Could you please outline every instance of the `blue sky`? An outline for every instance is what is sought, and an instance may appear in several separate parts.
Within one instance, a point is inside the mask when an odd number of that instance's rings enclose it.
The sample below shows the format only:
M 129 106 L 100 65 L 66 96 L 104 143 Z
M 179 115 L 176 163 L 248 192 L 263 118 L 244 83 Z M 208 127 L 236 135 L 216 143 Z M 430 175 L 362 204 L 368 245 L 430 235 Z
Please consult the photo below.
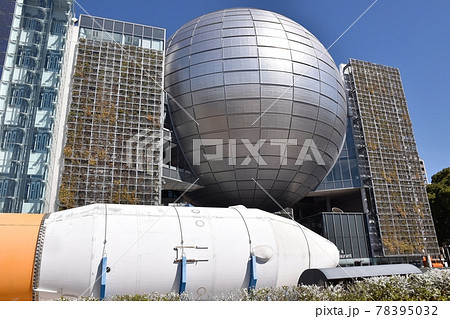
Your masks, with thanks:
M 399 68 L 402 78 L 420 157 L 425 160 L 429 179 L 440 170 L 450 166 L 450 0 L 378 0 L 374 5 L 329 51 L 337 64 L 347 62 L 350 57 Z M 375 0 L 258 0 L 189 0 L 160 0 L 156 1 L 138 0 L 121 1 L 117 0 L 76 0 L 89 14 L 166 28 L 168 37 L 189 20 L 210 12 L 230 7 L 251 7 L 270 10 L 284 15 L 294 20 L 308 29 L 327 47 L 331 45 Z M 76 13 L 86 13 L 79 6 Z

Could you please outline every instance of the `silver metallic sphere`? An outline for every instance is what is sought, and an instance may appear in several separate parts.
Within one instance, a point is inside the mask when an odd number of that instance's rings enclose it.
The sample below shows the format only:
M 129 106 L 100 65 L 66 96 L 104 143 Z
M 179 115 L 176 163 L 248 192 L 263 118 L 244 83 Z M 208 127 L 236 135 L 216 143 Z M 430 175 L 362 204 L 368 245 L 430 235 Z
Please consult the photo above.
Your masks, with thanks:
M 170 96 L 169 103 L 171 116 L 183 151 L 205 188 L 188 195 L 193 204 L 208 206 L 227 206 L 239 204 L 270 210 L 278 210 L 282 207 L 290 207 L 318 185 L 337 160 L 345 136 L 347 109 L 343 82 L 334 62 L 322 44 L 307 30 L 297 23 L 279 14 L 257 9 L 238 8 L 219 11 L 204 15 L 185 24 L 169 39 L 166 53 L 165 78 L 165 88 Z

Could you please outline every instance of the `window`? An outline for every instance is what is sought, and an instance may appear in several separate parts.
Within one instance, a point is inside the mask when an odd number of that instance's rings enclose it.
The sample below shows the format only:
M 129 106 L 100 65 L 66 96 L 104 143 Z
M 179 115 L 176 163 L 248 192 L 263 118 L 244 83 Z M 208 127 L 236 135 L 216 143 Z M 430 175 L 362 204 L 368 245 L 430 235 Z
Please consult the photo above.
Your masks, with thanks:
M 164 38 L 164 31 L 165 30 L 161 29 L 154 28 L 153 31 L 153 38 L 163 40 Z
M 46 70 L 51 71 L 58 71 L 59 69 L 59 64 L 61 55 L 60 52 L 55 51 L 51 51 L 47 54 L 46 69 Z
M 23 67 L 30 69 L 33 69 L 35 66 L 35 54 L 34 50 L 30 47 L 22 47 L 20 48 L 19 48 L 17 60 L 16 64 Z
M 109 31 L 113 31 L 113 21 L 109 20 L 105 20 L 104 23 L 104 30 Z
M 92 33 L 92 39 L 97 40 L 101 40 L 102 34 L 102 32 L 100 31 L 93 30 Z
M 37 33 L 35 33 L 33 34 L 32 43 L 35 44 L 40 44 L 41 40 L 41 36 Z
M 40 132 L 42 133 L 36 133 L 34 136 L 33 151 L 36 152 L 41 152 L 46 151 L 49 143 L 49 135 L 48 133 L 44 133 Z
M 11 150 L 15 147 L 14 146 L 18 139 L 17 136 L 17 131 L 13 130 L 9 130 L 5 131 L 3 136 L 2 147 L 4 149 Z
M 152 49 L 159 50 L 163 50 L 163 41 L 157 40 L 153 40 L 152 43 Z
M 30 84 L 32 84 L 34 80 L 35 77 L 34 76 L 33 72 L 27 71 L 25 77 L 25 83 Z
M 133 37 L 128 35 L 124 36 L 124 44 L 128 45 L 132 45 L 133 41 Z
M 134 35 L 138 36 L 142 36 L 143 32 L 143 26 L 135 25 L 134 26 Z
M 93 24 L 93 21 L 92 17 L 82 15 L 80 18 L 80 27 L 86 27 L 91 28 Z
M 23 27 L 25 30 L 42 31 L 42 26 L 41 22 L 37 19 L 39 17 L 26 16 L 28 17 L 24 17 L 23 22 Z
M 55 99 L 55 91 L 53 90 L 44 90 L 41 92 L 40 99 L 40 106 L 39 104 L 40 109 L 48 110 L 53 108 L 53 104 Z
M 30 200 L 36 200 L 41 198 L 42 188 L 42 183 L 39 181 L 32 181 L 28 183 L 27 188 L 27 199 Z
M 124 33 L 126 34 L 130 34 L 129 35 L 133 33 L 133 25 L 128 23 L 125 23 L 124 29 Z
M 0 198 L 2 198 L 6 197 L 8 193 L 8 189 L 9 181 L 7 180 L 0 180 Z
M 132 45 L 137 46 L 141 46 L 141 38 L 135 37 L 133 37 L 133 41 Z
M 65 21 L 53 19 L 51 29 L 51 34 L 61 36 L 65 34 L 66 30 L 65 25 Z
M 10 104 L 12 107 L 16 107 L 21 108 L 21 112 L 26 112 L 28 105 L 28 101 L 26 100 L 30 95 L 30 91 L 28 87 L 26 86 L 20 85 L 22 86 L 17 86 L 12 89 L 11 96 L 11 100 Z
M 26 125 L 27 115 L 21 114 L 19 114 L 18 119 L 17 126 L 23 128 L 25 128 Z

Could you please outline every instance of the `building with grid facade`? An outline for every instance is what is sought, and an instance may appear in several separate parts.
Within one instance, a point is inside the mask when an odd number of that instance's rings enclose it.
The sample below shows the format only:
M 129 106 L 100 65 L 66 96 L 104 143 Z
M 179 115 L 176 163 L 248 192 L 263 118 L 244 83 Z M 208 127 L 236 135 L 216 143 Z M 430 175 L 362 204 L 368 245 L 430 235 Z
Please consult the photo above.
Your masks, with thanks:
M 374 262 L 392 262 L 416 260 L 424 254 L 438 255 L 438 245 L 429 205 L 422 171 L 399 71 L 399 69 L 352 59 L 342 70 L 348 94 L 349 119 L 346 142 L 339 159 L 324 181 L 298 205 L 297 217 L 306 224 L 316 228 L 328 238 L 337 230 L 334 241 L 341 251 L 341 257 L 351 263 L 358 261 L 368 262 L 369 257 Z M 341 219 L 336 223 L 337 216 L 343 212 L 359 212 L 364 214 L 365 241 L 369 244 L 370 250 L 365 256 L 353 254 L 355 243 L 359 244 L 360 240 L 352 241 L 353 233 Z M 329 215 L 332 210 L 337 214 Z
M 16 0 L 0 0 L 0 9 L 1 7 L 0 14 L 0 80 L 3 69 L 5 59 L 7 50 L 13 17 L 15 6 Z
M 66 40 L 70 28 L 72 13 L 72 1 L 46 0 L 22 0 L 12 1 L 2 0 L 0 19 L 0 62 L 2 69 L 1 73 L 0 98 L 0 212 L 42 213 L 47 211 L 48 205 L 46 194 L 49 179 L 52 143 L 54 139 L 55 115 L 61 106 L 60 89 L 66 79 L 62 75 L 62 66 L 67 53 Z
M 60 210 L 95 203 L 116 203 L 154 205 L 160 203 L 161 189 L 161 150 L 158 146 L 162 137 L 164 45 L 165 30 L 152 27 L 95 17 L 80 15 L 79 28 L 71 93 L 71 102 L 68 110 L 66 140 L 62 151 L 63 155 L 59 193 L 55 208 Z
M 349 106 L 352 111 L 352 116 L 355 133 L 355 143 L 366 163 L 360 166 L 360 170 L 364 183 L 373 193 L 370 204 L 376 212 L 376 216 L 369 216 L 369 222 L 378 223 L 380 234 L 382 256 L 420 255 L 427 253 L 438 255 L 439 250 L 425 186 L 421 171 L 419 158 L 399 71 L 395 68 L 352 59 L 345 70 L 346 80 L 349 90 Z

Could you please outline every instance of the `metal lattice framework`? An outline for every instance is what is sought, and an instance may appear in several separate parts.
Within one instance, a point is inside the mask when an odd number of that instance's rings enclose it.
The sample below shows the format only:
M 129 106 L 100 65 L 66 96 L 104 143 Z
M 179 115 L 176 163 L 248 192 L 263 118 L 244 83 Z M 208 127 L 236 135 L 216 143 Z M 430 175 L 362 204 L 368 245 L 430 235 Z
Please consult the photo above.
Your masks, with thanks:
M 388 256 L 434 254 L 439 254 L 438 245 L 425 187 L 421 172 L 417 149 L 399 71 L 399 69 L 351 59 L 349 70 L 351 77 L 349 82 L 352 87 L 350 93 L 355 100 L 356 110 L 355 116 L 359 122 L 362 134 L 360 142 L 354 135 L 356 144 L 361 143 L 364 148 L 360 162 L 360 171 L 366 185 L 373 190 L 374 205 L 382 243 L 383 255 Z
M 104 41 L 96 41 L 82 38 L 79 40 L 72 91 L 72 100 L 68 117 L 67 141 L 63 151 L 65 160 L 59 196 L 61 209 L 76 207 L 93 203 L 119 203 L 157 205 L 160 201 L 161 188 L 160 163 L 161 155 L 159 149 L 149 147 L 153 143 L 158 143 L 161 136 L 163 55 L 162 51 Z M 142 154 L 146 159 L 142 163 Z M 145 145 L 139 144 L 141 139 Z

